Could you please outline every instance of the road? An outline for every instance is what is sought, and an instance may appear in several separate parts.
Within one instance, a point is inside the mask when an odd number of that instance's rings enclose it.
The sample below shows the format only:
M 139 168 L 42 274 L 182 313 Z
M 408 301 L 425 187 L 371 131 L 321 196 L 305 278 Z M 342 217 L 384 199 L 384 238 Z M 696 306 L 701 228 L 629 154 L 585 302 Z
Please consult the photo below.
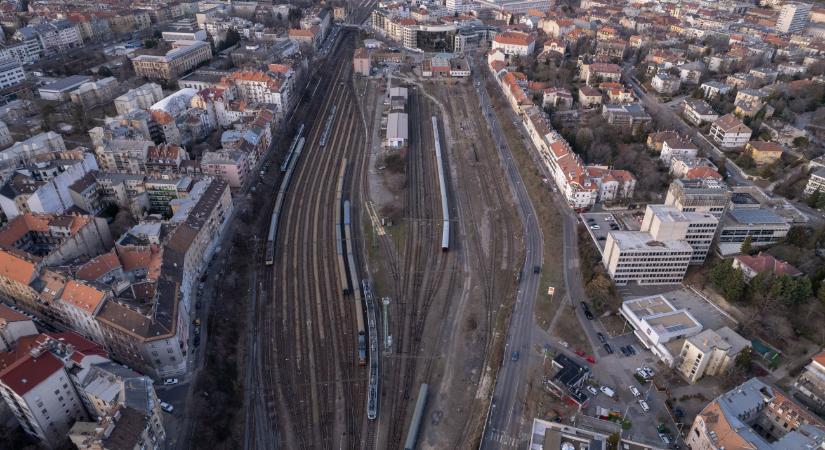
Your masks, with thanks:
M 636 81 L 631 72 L 633 66 L 626 64 L 623 68 L 623 76 L 650 115 L 657 118 L 660 123 L 666 123 L 676 131 L 689 138 L 698 147 L 714 158 L 719 159 L 726 158 L 725 154 L 696 129 L 684 121 L 670 106 L 674 106 L 672 102 L 668 104 L 660 103 L 657 98 L 644 90 Z M 752 184 L 742 172 L 740 168 L 728 161 L 727 168 L 727 182 L 732 185 L 748 185 Z
M 515 351 L 525 355 L 529 353 L 534 316 L 533 311 L 539 285 L 540 275 L 534 273 L 533 267 L 542 265 L 543 257 L 543 239 L 534 208 L 512 156 L 507 140 L 496 117 L 492 112 L 486 89 L 478 89 L 480 97 L 480 103 L 497 146 L 502 163 L 520 215 L 524 225 L 525 260 L 518 285 L 518 292 L 506 339 L 504 361 L 498 375 L 494 390 L 493 405 L 490 415 L 486 434 L 483 438 L 482 448 L 495 448 L 500 443 L 516 445 L 520 431 L 523 403 L 519 398 L 519 389 L 523 386 L 529 358 L 525 358 L 513 361 L 511 356 Z M 483 83 L 478 70 L 473 70 L 475 82 Z

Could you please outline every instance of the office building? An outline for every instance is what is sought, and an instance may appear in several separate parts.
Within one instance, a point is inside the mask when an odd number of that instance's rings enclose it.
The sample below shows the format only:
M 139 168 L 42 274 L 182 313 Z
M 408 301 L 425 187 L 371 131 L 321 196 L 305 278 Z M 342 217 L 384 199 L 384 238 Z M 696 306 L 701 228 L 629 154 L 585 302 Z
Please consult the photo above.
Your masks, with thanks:
M 624 301 L 620 309 L 620 314 L 633 328 L 634 334 L 644 347 L 649 349 L 669 367 L 674 365 L 683 340 L 700 333 L 703 327 L 689 311 L 677 308 L 663 295 L 653 295 Z
M 759 206 L 754 207 L 736 207 L 726 212 L 721 221 L 717 247 L 720 254 L 724 256 L 734 255 L 741 252 L 741 248 L 746 239 L 750 238 L 751 245 L 755 248 L 774 244 L 783 240 L 792 226 L 785 218 L 781 217 L 769 209 Z
M 703 264 L 713 242 L 719 220 L 709 212 L 684 212 L 672 206 L 666 205 L 648 205 L 641 227 L 641 232 L 648 231 L 653 239 L 662 241 L 667 240 L 684 240 L 693 248 L 690 264 Z
M 135 72 L 139 76 L 154 80 L 167 81 L 175 80 L 182 75 L 212 58 L 211 44 L 201 41 L 178 41 L 174 44 L 178 47 L 171 50 L 164 56 L 146 55 L 140 55 L 132 60 Z
M 825 193 L 825 167 L 820 167 L 811 173 L 808 181 L 804 190 L 804 195 L 809 196 L 817 192 L 821 194 Z
M 709 213 L 720 219 L 730 203 L 731 193 L 727 186 L 721 181 L 714 179 L 680 179 L 672 182 L 668 190 L 664 204 L 672 206 L 683 212 L 698 212 Z
M 691 261 L 693 254 L 693 248 L 684 240 L 669 240 L 663 241 L 655 240 L 648 232 L 628 231 L 611 231 L 608 235 L 603 255 L 603 262 L 609 274 L 617 285 L 625 285 L 629 282 L 634 281 L 641 285 L 646 284 L 675 284 L 681 282 Z

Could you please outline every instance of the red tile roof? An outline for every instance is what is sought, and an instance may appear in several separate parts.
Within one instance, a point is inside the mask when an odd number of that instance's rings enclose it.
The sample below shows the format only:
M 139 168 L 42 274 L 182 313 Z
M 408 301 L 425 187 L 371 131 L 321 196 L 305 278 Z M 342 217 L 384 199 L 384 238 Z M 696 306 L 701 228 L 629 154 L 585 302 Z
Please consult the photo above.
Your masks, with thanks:
M 758 273 L 768 272 L 778 276 L 786 275 L 791 276 L 800 276 L 802 272 L 787 262 L 779 260 L 769 254 L 760 252 L 759 254 L 754 256 L 746 255 L 741 255 L 734 258 L 747 267 Z

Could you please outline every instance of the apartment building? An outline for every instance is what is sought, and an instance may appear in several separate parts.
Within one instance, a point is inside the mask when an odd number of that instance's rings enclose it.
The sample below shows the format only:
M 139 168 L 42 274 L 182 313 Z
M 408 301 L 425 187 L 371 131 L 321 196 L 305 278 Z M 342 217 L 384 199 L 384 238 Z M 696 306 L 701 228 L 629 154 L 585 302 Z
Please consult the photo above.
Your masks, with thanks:
M 131 89 L 126 93 L 114 99 L 115 107 L 118 115 L 123 115 L 138 109 L 148 109 L 154 104 L 160 101 L 164 96 L 161 87 L 155 83 L 147 83 L 137 88 Z
M 712 178 L 718 178 L 720 181 L 722 176 L 717 173 L 718 168 L 712 161 L 706 158 L 692 157 L 675 157 L 671 160 L 670 169 L 670 174 L 676 178 L 683 179 L 703 179 L 708 177 L 704 176 L 699 177 L 695 176 L 690 176 L 691 173 L 696 173 L 697 169 L 706 169 L 717 175 Z
M 718 145 L 724 148 L 739 148 L 745 146 L 751 138 L 752 130 L 733 114 L 728 114 L 713 122 L 710 128 L 709 135 Z
M 23 167 L 21 171 L 16 171 L 0 189 L 0 207 L 7 218 L 11 219 L 25 213 L 62 213 L 75 205 L 69 190 L 70 186 L 90 172 L 99 169 L 94 155 L 79 149 L 71 151 L 54 152 L 40 155 Z
M 715 331 L 709 329 L 690 337 L 685 340 L 680 352 L 676 367 L 677 371 L 692 385 L 705 376 L 714 376 L 721 375 L 729 371 L 733 365 L 737 356 L 743 351 L 750 348 L 750 342 L 727 326 Z
M 6 58 L 1 60 L 0 61 L 0 89 L 5 89 L 22 83 L 26 78 L 25 73 L 20 62 L 12 58 Z
M 176 41 L 177 48 L 172 49 L 165 56 L 143 55 L 135 57 L 132 61 L 135 72 L 138 76 L 142 76 L 149 79 L 170 82 L 193 69 L 202 63 L 208 61 L 212 58 L 211 44 L 201 41 Z
M 639 133 L 648 127 L 652 121 L 652 117 L 647 113 L 642 105 L 638 103 L 628 103 L 624 104 L 607 104 L 602 106 L 602 116 L 610 124 L 629 131 L 633 133 Z
M 715 450 L 745 448 L 763 450 L 807 450 L 821 447 L 825 441 L 825 423 L 773 386 L 769 385 L 757 378 L 753 378 L 711 401 L 696 417 L 685 439 L 685 443 L 693 450 Z
M 820 167 L 811 173 L 808 181 L 803 192 L 806 196 L 810 196 L 816 192 L 825 193 L 825 167 Z
M 228 183 L 230 188 L 236 189 L 242 187 L 248 179 L 251 170 L 248 162 L 249 158 L 247 153 L 239 150 L 219 150 L 214 152 L 207 152 L 203 154 L 200 163 L 203 173 L 211 175 L 222 179 Z
M 0 352 L 7 352 L 11 350 L 22 337 L 39 334 L 31 317 L 25 315 L 12 309 L 4 304 L 0 304 Z
M 801 402 L 810 408 L 816 413 L 820 415 L 825 415 L 825 350 L 813 356 L 812 360 L 804 369 L 794 383 L 794 396 Z
M 784 4 L 780 10 L 779 16 L 776 21 L 775 31 L 782 33 L 791 34 L 802 32 L 810 21 L 811 5 L 807 3 L 788 2 Z
M 583 80 L 588 85 L 596 85 L 603 82 L 619 82 L 621 79 L 621 69 L 618 65 L 610 63 L 595 63 L 591 64 L 583 64 L 580 69 L 580 73 L 579 78 Z
M 145 164 L 149 149 L 155 145 L 153 141 L 147 140 L 119 139 L 114 139 L 106 141 L 95 148 L 95 152 L 102 166 L 100 169 L 107 172 L 140 174 L 145 173 Z
M 651 79 L 651 86 L 657 93 L 671 95 L 677 93 L 681 87 L 681 81 L 679 77 L 672 75 L 667 72 L 659 72 Z
M 64 316 L 54 303 L 58 297 L 44 276 L 44 269 L 49 266 L 57 266 L 66 264 L 78 258 L 96 255 L 110 249 L 113 243 L 106 220 L 89 216 L 72 215 L 66 216 L 46 214 L 42 215 L 24 214 L 13 219 L 0 230 L 0 293 L 0 297 L 7 302 L 17 305 L 27 312 L 47 321 L 61 323 L 68 327 Z
M 86 108 L 92 108 L 102 104 L 110 102 L 119 92 L 120 86 L 116 78 L 112 77 L 108 77 L 97 81 L 92 81 L 81 84 L 78 88 L 70 92 L 69 95 L 71 102 Z
M 688 99 L 684 101 L 682 112 L 686 120 L 693 125 L 699 127 L 706 123 L 711 123 L 717 120 L 720 117 L 706 101 L 699 99 Z
M 228 184 L 221 180 L 206 180 L 207 186 L 202 189 L 193 189 L 185 203 L 180 205 L 171 221 L 178 226 L 164 238 L 160 255 L 159 268 L 154 268 L 156 280 L 150 282 L 148 295 L 128 296 L 121 295 L 106 302 L 97 317 L 104 335 L 107 350 L 118 359 L 143 372 L 158 377 L 178 376 L 187 370 L 187 355 L 189 351 L 189 326 L 191 319 L 193 286 L 215 249 L 232 213 L 232 202 Z M 132 284 L 132 293 L 147 292 L 142 281 Z M 140 240 L 135 250 L 148 246 Z
M 13 351 L 0 353 L 0 393 L 26 433 L 38 440 L 47 448 L 55 448 L 65 443 L 69 429 L 77 420 L 88 420 L 89 416 L 78 391 L 71 378 L 71 371 L 86 368 L 92 363 L 105 361 L 105 353 L 102 348 L 74 333 L 55 333 L 28 336 L 20 340 Z
M 526 33 L 515 31 L 506 31 L 496 34 L 492 41 L 492 49 L 499 49 L 507 55 L 512 55 L 523 56 L 530 55 L 534 52 L 536 37 L 535 33 Z
M 774 163 L 780 160 L 784 150 L 780 144 L 774 142 L 758 141 L 750 141 L 745 145 L 745 150 L 751 157 L 757 166 L 762 166 Z
M 698 148 L 690 141 L 679 138 L 668 138 L 663 141 L 660 156 L 661 162 L 669 167 L 674 157 L 687 158 L 693 158 L 697 156 L 698 152 Z

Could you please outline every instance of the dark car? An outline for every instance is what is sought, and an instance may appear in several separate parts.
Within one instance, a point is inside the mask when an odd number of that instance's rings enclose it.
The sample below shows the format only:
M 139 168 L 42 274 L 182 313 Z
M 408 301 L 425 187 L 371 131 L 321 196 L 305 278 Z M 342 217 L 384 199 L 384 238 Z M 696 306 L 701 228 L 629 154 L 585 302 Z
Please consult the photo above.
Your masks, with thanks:
M 597 239 L 597 240 L 602 241 L 606 240 L 607 239 L 603 236 L 599 236 Z
M 602 344 L 606 343 L 606 339 L 604 335 L 602 333 L 598 332 L 597 333 L 597 337 Z
M 605 350 L 606 350 L 608 354 L 613 354 L 614 352 L 614 351 L 611 346 L 607 343 L 606 342 L 603 346 Z
M 632 345 L 628 345 L 627 347 L 628 351 L 631 355 L 635 355 L 637 353 L 635 349 Z
M 514 361 L 518 361 L 520 355 L 518 351 L 513 351 L 511 359 Z
M 592 320 L 594 319 L 594 315 L 588 310 L 585 310 L 584 312 L 585 316 L 588 320 Z
M 541 269 L 541 267 L 537 265 L 535 267 L 534 265 L 533 272 L 536 274 L 540 273 Z
M 200 335 L 195 335 L 193 342 L 194 346 L 199 346 L 200 344 Z
M 622 346 L 620 348 L 621 353 L 625 356 L 630 356 L 630 354 L 627 348 L 628 347 Z

